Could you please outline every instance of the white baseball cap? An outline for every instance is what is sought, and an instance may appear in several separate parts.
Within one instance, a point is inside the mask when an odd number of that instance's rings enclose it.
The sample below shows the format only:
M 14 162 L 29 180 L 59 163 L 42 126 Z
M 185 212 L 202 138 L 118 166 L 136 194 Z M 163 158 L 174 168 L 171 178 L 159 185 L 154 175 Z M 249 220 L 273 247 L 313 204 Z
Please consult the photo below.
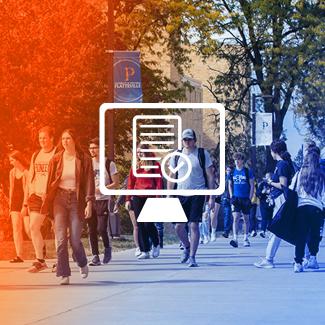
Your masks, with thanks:
M 196 135 L 193 129 L 185 129 L 184 131 L 183 129 L 182 135 L 182 139 L 188 138 L 189 139 L 196 139 Z

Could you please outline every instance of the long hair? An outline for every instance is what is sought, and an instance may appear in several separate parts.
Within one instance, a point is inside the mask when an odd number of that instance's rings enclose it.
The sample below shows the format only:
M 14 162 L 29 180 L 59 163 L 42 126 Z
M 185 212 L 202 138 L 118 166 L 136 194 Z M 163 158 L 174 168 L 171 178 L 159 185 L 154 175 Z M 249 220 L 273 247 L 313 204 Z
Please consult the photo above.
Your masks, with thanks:
M 320 167 L 320 155 L 318 154 L 318 150 L 309 150 L 306 154 L 304 158 L 304 162 L 301 169 L 300 176 L 300 185 L 304 190 L 308 194 L 315 198 L 316 198 L 318 194 L 321 194 L 325 186 L 325 175 L 324 171 Z
M 28 169 L 28 164 L 24 156 L 20 151 L 16 150 L 12 151 L 9 155 L 8 154 L 9 158 L 12 158 L 19 162 L 23 167 L 24 169 Z
M 68 133 L 71 137 L 73 140 L 75 144 L 75 148 L 77 153 L 81 154 L 85 153 L 84 152 L 81 147 L 79 143 L 78 137 L 77 136 L 75 130 L 71 129 L 67 129 L 63 130 L 59 139 L 57 147 L 58 149 L 58 151 L 63 151 L 64 149 L 62 145 L 62 136 L 64 133 Z
M 270 146 L 271 150 L 272 151 L 280 156 L 283 160 L 288 162 L 293 171 L 294 171 L 294 168 L 290 153 L 287 151 L 287 147 L 286 143 L 282 140 L 276 140 L 272 142 Z

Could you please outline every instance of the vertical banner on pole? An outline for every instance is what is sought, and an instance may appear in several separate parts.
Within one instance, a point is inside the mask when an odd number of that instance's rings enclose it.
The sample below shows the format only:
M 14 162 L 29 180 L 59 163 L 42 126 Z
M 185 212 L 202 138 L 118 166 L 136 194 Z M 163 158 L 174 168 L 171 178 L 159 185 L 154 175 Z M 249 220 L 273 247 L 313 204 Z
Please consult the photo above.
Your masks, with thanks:
M 272 140 L 272 113 L 261 113 L 257 112 L 256 115 L 256 146 L 266 146 L 271 144 Z
M 140 59 L 140 51 L 114 51 L 114 102 L 119 103 L 141 103 L 143 95 L 142 92 L 141 74 Z

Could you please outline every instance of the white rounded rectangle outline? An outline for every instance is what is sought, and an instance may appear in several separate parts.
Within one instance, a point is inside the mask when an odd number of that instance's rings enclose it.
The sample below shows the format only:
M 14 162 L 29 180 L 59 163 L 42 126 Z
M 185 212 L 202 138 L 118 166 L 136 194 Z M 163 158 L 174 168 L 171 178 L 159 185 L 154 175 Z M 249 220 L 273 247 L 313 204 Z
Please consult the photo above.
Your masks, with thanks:
M 182 195 L 186 196 L 197 195 L 220 195 L 224 192 L 225 186 L 225 110 L 223 105 L 218 103 L 105 103 L 100 106 L 100 169 L 105 171 L 105 114 L 107 110 L 114 109 L 194 109 L 213 109 L 218 110 L 220 117 L 220 132 L 219 136 L 220 140 L 220 183 L 218 189 L 203 189 L 205 190 L 191 189 L 187 190 L 175 189 L 170 190 L 166 189 L 160 190 L 146 190 L 108 189 L 105 185 L 105 173 L 100 173 L 100 191 L 105 195 Z

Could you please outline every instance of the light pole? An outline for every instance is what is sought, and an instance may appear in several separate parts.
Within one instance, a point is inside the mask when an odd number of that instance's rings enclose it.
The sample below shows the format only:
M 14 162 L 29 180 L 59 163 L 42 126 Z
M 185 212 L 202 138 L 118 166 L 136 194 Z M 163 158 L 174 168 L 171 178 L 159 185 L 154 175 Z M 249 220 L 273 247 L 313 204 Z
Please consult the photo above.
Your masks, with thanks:
M 115 40 L 114 29 L 114 1 L 108 0 L 107 22 L 108 30 L 108 37 L 107 41 L 108 47 L 107 46 L 108 58 L 108 102 L 113 104 L 114 100 L 114 44 Z M 114 110 L 108 110 L 107 113 L 108 140 L 107 138 L 108 150 L 107 155 L 110 160 L 114 160 Z

